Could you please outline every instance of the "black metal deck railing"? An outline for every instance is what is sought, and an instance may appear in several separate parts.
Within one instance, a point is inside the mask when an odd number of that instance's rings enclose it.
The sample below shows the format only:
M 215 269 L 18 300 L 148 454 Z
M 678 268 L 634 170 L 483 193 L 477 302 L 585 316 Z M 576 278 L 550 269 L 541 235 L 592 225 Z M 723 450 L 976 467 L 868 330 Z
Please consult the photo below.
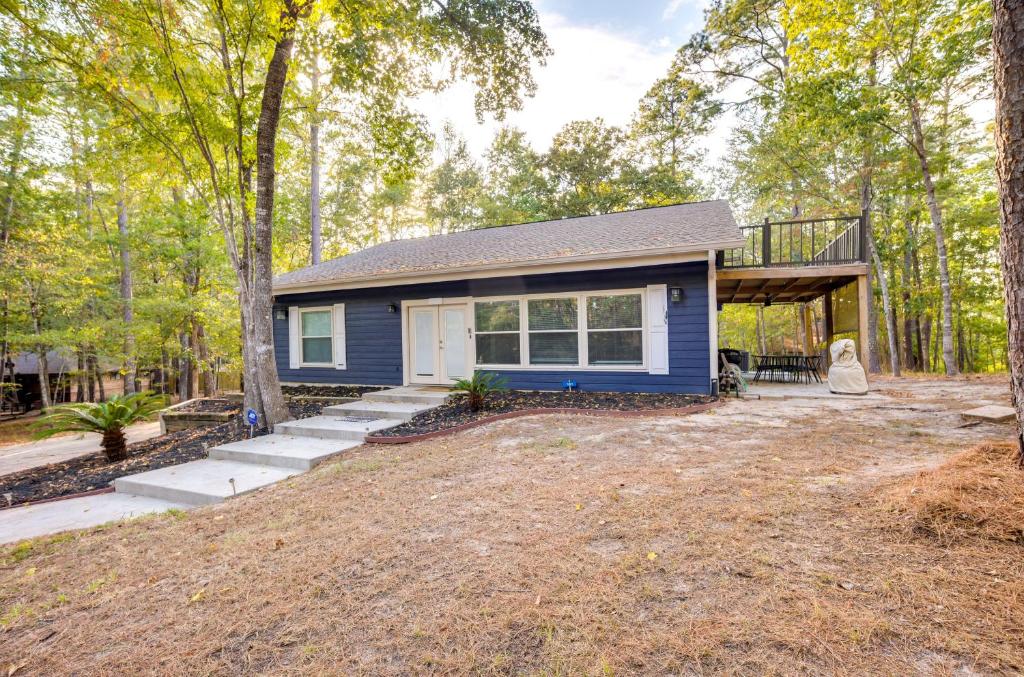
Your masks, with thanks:
M 722 251 L 719 256 L 719 268 L 756 268 L 818 266 L 867 262 L 866 232 L 863 215 L 773 222 L 766 220 L 762 224 L 740 228 L 746 240 L 743 246 Z

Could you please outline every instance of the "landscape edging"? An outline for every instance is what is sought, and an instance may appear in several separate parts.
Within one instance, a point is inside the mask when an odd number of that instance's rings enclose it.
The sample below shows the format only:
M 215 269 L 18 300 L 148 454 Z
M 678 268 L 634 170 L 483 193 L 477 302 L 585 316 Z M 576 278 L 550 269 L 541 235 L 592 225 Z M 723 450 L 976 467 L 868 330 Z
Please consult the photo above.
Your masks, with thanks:
M 634 417 L 671 415 L 685 415 L 704 412 L 722 406 L 725 402 L 717 401 L 677 408 L 625 410 L 573 408 L 569 407 L 557 408 L 547 408 L 541 407 L 524 409 L 497 414 L 440 430 L 401 436 L 367 436 L 364 441 L 368 444 L 403 444 L 421 441 L 466 430 L 497 421 L 525 416 L 551 414 L 577 414 L 595 416 L 621 417 L 625 418 Z

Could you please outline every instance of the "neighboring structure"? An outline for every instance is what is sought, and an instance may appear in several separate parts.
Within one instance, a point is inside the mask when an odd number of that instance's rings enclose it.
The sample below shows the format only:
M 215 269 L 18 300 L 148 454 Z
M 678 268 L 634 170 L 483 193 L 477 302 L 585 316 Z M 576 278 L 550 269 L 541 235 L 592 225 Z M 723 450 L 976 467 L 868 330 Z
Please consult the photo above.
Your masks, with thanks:
M 13 380 L 17 387 L 13 396 L 19 410 L 25 411 L 41 407 L 42 389 L 39 365 L 39 357 L 36 353 L 24 351 L 14 354 L 13 359 L 5 366 L 0 382 Z M 46 352 L 46 364 L 49 393 L 53 404 L 76 401 L 79 374 L 77 360 L 58 350 L 51 350 Z M 103 377 L 103 389 L 97 388 L 97 393 L 101 390 L 107 395 L 120 392 L 122 386 L 118 373 L 117 365 L 106 359 L 101 359 L 99 367 Z M 4 404 L 14 406 L 11 401 Z
M 501 373 L 512 388 L 559 390 L 570 379 L 582 390 L 709 393 L 717 387 L 717 309 L 720 302 L 784 302 L 818 296 L 867 272 L 860 234 L 845 232 L 815 244 L 824 231 L 810 238 L 807 257 L 759 255 L 742 266 L 745 250 L 773 242 L 770 224 L 755 233 L 738 228 L 727 202 L 716 200 L 602 215 L 514 225 L 390 242 L 274 278 L 275 349 L 279 373 L 283 382 L 391 385 L 448 384 L 479 369 Z M 831 263 L 853 255 L 855 262 L 839 271 Z M 822 266 L 823 278 L 802 266 Z M 852 236 L 855 250 L 843 249 Z

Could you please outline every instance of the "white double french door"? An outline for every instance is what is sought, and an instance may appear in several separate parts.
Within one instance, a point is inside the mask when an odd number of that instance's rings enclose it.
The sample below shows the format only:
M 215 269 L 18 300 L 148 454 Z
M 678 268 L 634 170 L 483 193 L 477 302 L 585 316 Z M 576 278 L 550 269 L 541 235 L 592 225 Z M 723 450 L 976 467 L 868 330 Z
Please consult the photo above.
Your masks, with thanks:
M 427 384 L 447 384 L 470 375 L 469 348 L 470 331 L 467 306 L 463 304 L 447 305 L 413 306 L 408 309 L 409 337 L 409 357 L 410 361 L 409 378 L 410 383 Z

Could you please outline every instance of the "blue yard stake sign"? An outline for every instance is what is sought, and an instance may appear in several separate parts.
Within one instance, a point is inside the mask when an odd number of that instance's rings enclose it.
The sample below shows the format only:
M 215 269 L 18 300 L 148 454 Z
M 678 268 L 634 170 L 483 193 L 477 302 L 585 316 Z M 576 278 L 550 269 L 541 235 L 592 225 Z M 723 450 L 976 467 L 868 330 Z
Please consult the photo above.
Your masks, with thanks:
M 254 429 L 258 422 L 258 417 L 257 413 L 254 409 L 250 408 L 246 410 L 246 419 L 250 427 L 250 439 L 253 435 Z
M 575 379 L 566 379 L 562 381 L 563 389 L 570 392 L 578 390 L 578 385 Z

